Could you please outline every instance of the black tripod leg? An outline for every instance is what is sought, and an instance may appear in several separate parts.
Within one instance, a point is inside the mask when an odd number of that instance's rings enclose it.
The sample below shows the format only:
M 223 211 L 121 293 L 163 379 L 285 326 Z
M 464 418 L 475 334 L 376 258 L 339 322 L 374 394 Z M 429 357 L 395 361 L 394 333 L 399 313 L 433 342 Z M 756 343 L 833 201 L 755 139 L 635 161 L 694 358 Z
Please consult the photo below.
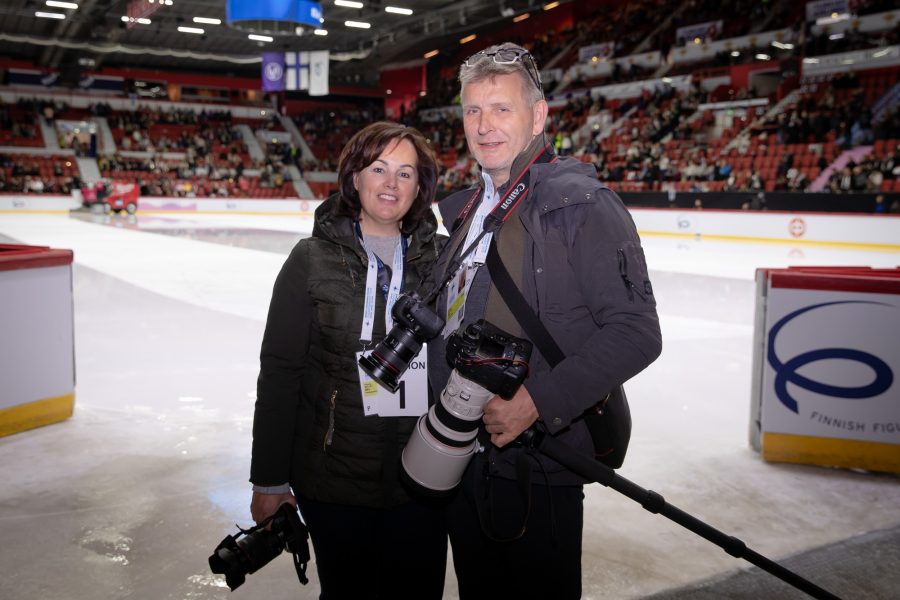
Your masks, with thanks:
M 530 429 L 520 436 L 521 443 L 534 448 L 580 475 L 609 487 L 635 501 L 651 513 L 660 514 L 722 548 L 731 556 L 744 559 L 818 600 L 840 600 L 840 598 L 816 585 L 803 577 L 747 547 L 745 543 L 736 537 L 729 536 L 687 513 L 667 503 L 662 495 L 644 488 L 617 474 L 614 470 L 599 462 L 576 452 L 560 441 L 535 429 Z

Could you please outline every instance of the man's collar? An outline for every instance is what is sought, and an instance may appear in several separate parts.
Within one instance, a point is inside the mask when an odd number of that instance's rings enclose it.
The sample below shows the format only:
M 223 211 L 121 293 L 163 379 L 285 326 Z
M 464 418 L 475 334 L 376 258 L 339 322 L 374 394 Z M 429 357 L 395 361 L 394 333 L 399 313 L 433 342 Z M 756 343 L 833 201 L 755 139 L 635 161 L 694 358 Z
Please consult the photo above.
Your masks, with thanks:
M 510 172 L 510 180 L 516 179 L 522 171 L 533 163 L 538 155 L 548 149 L 551 155 L 555 154 L 553 146 L 548 143 L 543 132 L 541 134 L 534 136 L 530 143 L 526 147 L 514 160 Z

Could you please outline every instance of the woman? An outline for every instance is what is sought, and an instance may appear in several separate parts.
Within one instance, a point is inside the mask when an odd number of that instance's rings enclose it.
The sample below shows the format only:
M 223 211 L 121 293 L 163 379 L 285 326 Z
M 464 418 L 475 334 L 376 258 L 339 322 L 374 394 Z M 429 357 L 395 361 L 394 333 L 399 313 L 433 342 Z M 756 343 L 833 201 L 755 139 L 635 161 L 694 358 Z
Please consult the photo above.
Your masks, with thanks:
M 415 424 L 416 416 L 383 417 L 364 413 L 356 353 L 379 342 L 394 323 L 387 323 L 389 307 L 401 291 L 414 291 L 432 267 L 440 245 L 431 206 L 438 170 L 433 152 L 420 132 L 392 122 L 377 122 L 356 133 L 341 153 L 338 171 L 340 191 L 317 208 L 312 237 L 300 241 L 292 251 L 275 282 L 262 348 L 254 421 L 251 481 L 254 485 L 251 513 L 258 523 L 284 503 L 298 504 L 312 540 L 323 600 L 338 598 L 442 598 L 447 542 L 441 508 L 410 496 L 399 479 L 399 456 Z

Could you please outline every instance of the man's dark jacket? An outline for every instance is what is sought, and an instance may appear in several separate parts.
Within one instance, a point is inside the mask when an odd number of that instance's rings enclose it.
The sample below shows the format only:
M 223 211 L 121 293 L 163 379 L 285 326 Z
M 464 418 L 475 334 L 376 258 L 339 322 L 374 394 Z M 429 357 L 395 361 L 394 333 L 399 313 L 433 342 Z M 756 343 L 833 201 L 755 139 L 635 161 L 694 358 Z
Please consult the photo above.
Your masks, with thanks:
M 525 235 L 507 236 L 503 230 L 495 236 L 501 256 L 520 256 L 521 265 L 505 264 L 512 274 L 520 270 L 521 292 L 566 356 L 553 370 L 535 347 L 525 385 L 537 408 L 540 420 L 547 430 L 581 453 L 593 455 L 592 441 L 580 416 L 609 392 L 647 367 L 661 353 L 661 336 L 655 302 L 644 256 L 634 222 L 618 196 L 597 180 L 594 167 L 571 158 L 557 158 L 554 162 L 533 164 L 529 170 L 530 191 L 509 219 L 520 219 Z M 585 480 L 548 458 L 540 456 L 544 469 L 534 468 L 533 483 L 580 484 Z M 523 450 L 511 445 L 499 451 L 490 445 L 490 463 L 493 474 L 514 478 L 515 455 Z M 439 206 L 444 223 L 450 228 L 475 190 L 466 190 L 447 197 Z M 505 252 L 502 244 L 511 238 L 525 245 Z M 434 269 L 438 277 L 445 269 L 449 257 L 443 255 Z M 432 392 L 439 393 L 445 383 L 432 380 Z M 480 439 L 489 439 L 482 428 Z M 439 307 L 445 304 L 447 298 L 440 298 Z M 492 286 L 490 296 L 498 293 Z

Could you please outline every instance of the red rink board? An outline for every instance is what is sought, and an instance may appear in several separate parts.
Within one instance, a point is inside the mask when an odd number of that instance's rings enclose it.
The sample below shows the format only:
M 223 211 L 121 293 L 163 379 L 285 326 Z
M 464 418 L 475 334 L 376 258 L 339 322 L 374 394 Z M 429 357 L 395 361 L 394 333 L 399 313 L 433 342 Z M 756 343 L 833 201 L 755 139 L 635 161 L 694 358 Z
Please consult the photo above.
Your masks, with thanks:
M 73 261 L 73 252 L 69 250 L 57 249 L 41 246 L 18 245 L 0 244 L 0 271 L 71 265 Z

